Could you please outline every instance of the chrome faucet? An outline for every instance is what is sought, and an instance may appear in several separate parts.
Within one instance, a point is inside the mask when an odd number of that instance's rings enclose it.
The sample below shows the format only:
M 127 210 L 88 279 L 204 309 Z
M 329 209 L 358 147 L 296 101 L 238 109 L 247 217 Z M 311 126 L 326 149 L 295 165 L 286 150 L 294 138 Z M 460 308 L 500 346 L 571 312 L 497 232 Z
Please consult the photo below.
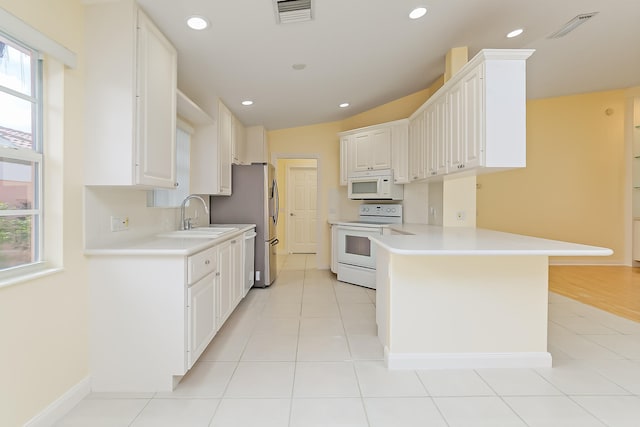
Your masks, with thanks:
M 184 199 L 181 204 L 181 217 L 180 222 L 182 230 L 189 230 L 193 227 L 191 222 L 192 218 L 185 218 L 185 211 L 186 203 L 191 199 L 196 199 L 201 201 L 204 207 L 205 212 L 208 218 L 209 214 L 209 210 L 205 201 L 202 197 L 194 194 L 190 194 Z

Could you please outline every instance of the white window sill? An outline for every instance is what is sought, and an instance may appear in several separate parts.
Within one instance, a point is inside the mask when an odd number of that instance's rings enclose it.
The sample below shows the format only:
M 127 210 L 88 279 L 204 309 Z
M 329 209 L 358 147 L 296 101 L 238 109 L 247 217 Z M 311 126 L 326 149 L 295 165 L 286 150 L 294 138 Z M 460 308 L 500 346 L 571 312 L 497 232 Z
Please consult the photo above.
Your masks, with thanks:
M 26 271 L 19 273 L 15 273 L 11 275 L 0 275 L 0 288 L 8 287 L 37 279 L 51 275 L 63 271 L 62 267 L 39 266 L 39 268 Z

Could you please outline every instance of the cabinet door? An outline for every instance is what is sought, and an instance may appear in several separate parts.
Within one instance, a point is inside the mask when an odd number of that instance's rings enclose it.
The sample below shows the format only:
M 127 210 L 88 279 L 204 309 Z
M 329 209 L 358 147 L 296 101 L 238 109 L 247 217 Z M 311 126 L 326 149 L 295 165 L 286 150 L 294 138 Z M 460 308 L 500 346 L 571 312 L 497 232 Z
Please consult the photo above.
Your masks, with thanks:
M 378 129 L 371 132 L 370 144 L 371 158 L 371 162 L 370 166 L 372 170 L 387 169 L 391 169 L 391 129 L 387 127 L 388 128 Z
M 436 171 L 436 175 L 441 175 L 446 174 L 448 170 L 447 166 L 448 148 L 450 133 L 448 130 L 447 119 L 447 101 L 446 96 L 444 96 L 435 102 L 435 125 L 434 127 L 436 132 L 435 137 Z
M 232 264 L 232 255 L 230 242 L 229 241 L 222 243 L 219 247 L 218 269 L 217 288 L 216 292 L 217 302 L 217 320 L 216 322 L 218 331 L 231 313 L 232 309 L 233 288 L 231 285 L 233 271 Z
M 244 149 L 240 157 L 242 162 L 246 164 L 254 163 L 260 163 L 269 162 L 268 155 L 268 142 L 267 133 L 264 126 L 250 126 L 245 129 Z
M 448 143 L 448 147 L 449 167 L 451 171 L 459 170 L 465 168 L 465 138 L 463 124 L 465 120 L 465 110 L 463 107 L 463 84 L 459 83 L 452 87 L 447 96 L 448 100 L 447 107 L 448 120 L 446 120 L 447 132 L 449 132 Z
M 242 235 L 230 241 L 231 247 L 232 281 L 231 285 L 233 289 L 231 310 L 232 312 L 244 296 L 244 274 L 243 251 L 243 237 Z
M 190 193 L 190 134 L 186 131 L 178 128 L 176 134 L 176 181 L 174 189 L 155 189 L 148 192 L 147 202 L 147 206 L 160 207 L 179 207 L 181 203 Z
M 410 183 L 409 174 L 409 168 L 408 164 L 409 160 L 408 126 L 405 122 L 405 124 L 394 125 L 391 130 L 391 161 L 394 174 L 394 182 L 398 184 Z
M 176 125 L 177 54 L 172 45 L 143 13 L 138 11 L 137 47 L 137 59 L 138 63 L 136 83 L 137 93 L 137 104 L 136 173 L 136 184 L 164 188 L 173 188 L 176 181 L 176 141 L 175 137 Z
M 350 143 L 352 136 L 350 135 L 340 137 L 340 185 L 346 186 L 350 170 L 349 167 L 349 153 Z
M 245 164 L 245 156 L 246 134 L 244 125 L 233 115 L 233 133 L 231 141 L 232 141 L 231 148 L 232 146 L 232 164 Z
M 437 126 L 437 110 L 434 104 L 431 104 L 424 112 L 424 176 L 427 177 L 435 176 L 437 173 L 437 139 L 438 135 Z
M 215 280 L 215 273 L 212 272 L 190 287 L 188 289 L 188 305 L 187 309 L 188 313 L 188 368 L 190 369 L 207 346 L 216 333 L 215 290 L 214 284 Z
M 464 100 L 463 101 L 465 113 L 463 125 L 465 138 L 465 156 L 464 161 L 466 168 L 475 167 L 482 164 L 482 155 L 484 136 L 484 131 L 483 127 L 484 119 L 484 101 L 482 79 L 482 73 L 483 67 L 478 67 L 462 80 Z
M 224 195 L 231 195 L 231 185 L 232 141 L 234 129 L 233 116 L 224 104 L 219 103 L 218 143 L 218 178 L 219 186 L 217 194 Z
M 419 180 L 424 178 L 424 146 L 424 115 L 420 113 L 411 119 L 409 123 L 409 174 L 411 181 Z
M 352 141 L 352 148 L 351 153 L 353 154 L 352 159 L 352 165 L 351 169 L 358 172 L 362 171 L 366 171 L 371 169 L 372 158 L 371 143 L 372 136 L 370 132 L 362 132 L 364 133 L 354 134 Z

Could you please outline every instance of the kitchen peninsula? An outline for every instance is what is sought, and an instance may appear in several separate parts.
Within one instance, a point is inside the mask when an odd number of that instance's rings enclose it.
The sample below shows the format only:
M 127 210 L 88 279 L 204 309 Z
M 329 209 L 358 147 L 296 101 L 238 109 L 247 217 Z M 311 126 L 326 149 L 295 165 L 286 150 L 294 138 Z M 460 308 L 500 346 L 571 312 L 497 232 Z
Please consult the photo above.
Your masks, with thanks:
M 387 366 L 391 369 L 427 369 L 521 367 L 551 367 L 551 356 L 547 350 L 548 256 L 607 256 L 613 253 L 610 249 L 467 227 L 443 227 L 419 224 L 403 224 L 391 226 L 392 235 L 369 237 L 378 246 L 376 272 L 377 277 L 376 316 L 379 338 L 383 344 Z

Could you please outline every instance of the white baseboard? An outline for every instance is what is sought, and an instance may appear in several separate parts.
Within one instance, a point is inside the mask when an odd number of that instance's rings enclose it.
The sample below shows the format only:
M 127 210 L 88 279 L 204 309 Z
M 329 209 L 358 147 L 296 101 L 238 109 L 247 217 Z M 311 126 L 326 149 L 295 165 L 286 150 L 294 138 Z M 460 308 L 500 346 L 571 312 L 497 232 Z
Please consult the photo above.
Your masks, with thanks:
M 90 377 L 86 377 L 49 405 L 40 413 L 27 422 L 23 427 L 49 427 L 53 425 L 58 421 L 91 392 L 91 386 Z
M 389 353 L 388 348 L 384 348 L 385 363 L 390 370 L 417 370 L 440 369 L 473 369 L 496 368 L 540 368 L 552 366 L 552 358 L 549 352 L 526 352 L 504 353 Z
M 594 261 L 578 260 L 566 260 L 565 257 L 549 257 L 549 265 L 558 266 L 630 266 L 622 260 L 609 260 L 604 257 L 592 257 Z

